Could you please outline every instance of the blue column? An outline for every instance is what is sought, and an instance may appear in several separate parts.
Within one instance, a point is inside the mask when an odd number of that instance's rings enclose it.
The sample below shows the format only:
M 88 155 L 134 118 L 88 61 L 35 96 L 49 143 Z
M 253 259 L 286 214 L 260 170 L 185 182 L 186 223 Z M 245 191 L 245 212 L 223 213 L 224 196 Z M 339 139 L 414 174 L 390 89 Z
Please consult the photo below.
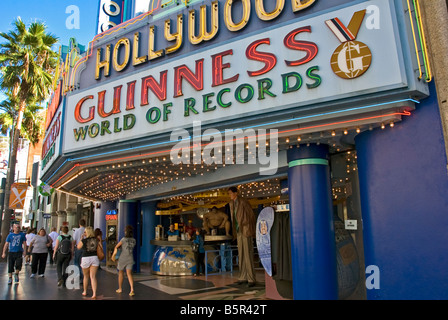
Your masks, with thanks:
M 293 298 L 297 300 L 302 299 L 322 300 L 338 298 L 338 291 L 336 261 L 336 252 L 333 219 L 329 163 L 329 149 L 327 145 L 310 144 L 309 146 L 303 145 L 288 150 L 288 176 L 290 207 L 291 235 L 291 254 L 293 274 Z
M 134 233 L 134 237 L 137 242 L 136 246 L 134 250 L 134 258 L 135 262 L 133 270 L 135 272 L 140 272 L 140 244 L 141 240 L 140 227 L 140 202 L 132 200 L 119 200 L 118 221 L 118 242 L 124 237 L 125 226 L 129 225 L 133 226 Z

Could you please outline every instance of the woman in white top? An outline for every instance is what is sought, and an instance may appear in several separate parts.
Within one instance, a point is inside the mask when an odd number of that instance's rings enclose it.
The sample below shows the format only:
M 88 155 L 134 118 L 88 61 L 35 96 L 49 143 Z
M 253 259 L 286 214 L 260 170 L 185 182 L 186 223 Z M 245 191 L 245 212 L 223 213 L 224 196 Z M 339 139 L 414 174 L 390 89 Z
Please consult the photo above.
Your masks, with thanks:
M 31 242 L 32 240 L 35 236 L 35 229 L 33 228 L 29 228 L 26 234 L 26 240 L 27 248 L 30 248 Z M 25 265 L 29 265 L 31 262 L 31 252 L 29 251 L 27 251 L 25 261 Z

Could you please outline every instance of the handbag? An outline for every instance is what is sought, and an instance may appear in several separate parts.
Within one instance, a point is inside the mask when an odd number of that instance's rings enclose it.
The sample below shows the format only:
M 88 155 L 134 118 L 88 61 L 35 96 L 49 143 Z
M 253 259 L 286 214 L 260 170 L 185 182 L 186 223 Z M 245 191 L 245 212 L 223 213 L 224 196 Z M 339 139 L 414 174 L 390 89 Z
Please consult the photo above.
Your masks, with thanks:
M 98 241 L 97 250 L 97 254 L 98 258 L 100 261 L 104 259 L 105 256 L 104 253 L 102 244 L 99 242 Z
M 121 249 L 114 248 L 114 250 L 111 257 L 111 260 L 115 262 L 116 261 L 119 259 L 121 253 Z
M 192 247 L 192 251 L 195 252 L 195 253 L 199 251 L 199 244 L 198 244 L 194 242 L 192 242 L 191 247 Z

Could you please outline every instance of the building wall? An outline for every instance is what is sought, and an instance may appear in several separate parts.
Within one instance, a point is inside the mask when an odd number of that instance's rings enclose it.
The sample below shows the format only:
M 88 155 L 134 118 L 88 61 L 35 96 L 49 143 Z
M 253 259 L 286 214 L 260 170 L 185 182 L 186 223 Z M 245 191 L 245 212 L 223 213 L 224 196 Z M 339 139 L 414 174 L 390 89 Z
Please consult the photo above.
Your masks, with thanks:
M 367 299 L 448 299 L 446 287 L 446 270 L 448 266 L 448 213 L 448 182 L 444 142 L 434 82 L 431 85 L 431 96 L 418 105 L 417 110 L 408 118 L 393 128 L 379 129 L 362 133 L 356 139 L 364 235 L 365 266 L 376 265 L 379 269 L 380 288 L 367 290 Z

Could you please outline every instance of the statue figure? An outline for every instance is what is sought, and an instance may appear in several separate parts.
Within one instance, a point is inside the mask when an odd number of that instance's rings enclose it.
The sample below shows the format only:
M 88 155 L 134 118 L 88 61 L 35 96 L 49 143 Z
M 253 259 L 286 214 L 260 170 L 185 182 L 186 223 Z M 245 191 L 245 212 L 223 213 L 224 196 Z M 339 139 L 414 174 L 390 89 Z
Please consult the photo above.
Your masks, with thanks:
M 220 229 L 225 228 L 226 234 L 226 236 L 229 236 L 230 231 L 230 227 L 231 225 L 227 215 L 223 212 L 219 211 L 217 207 L 213 207 L 210 211 L 203 216 L 203 228 L 209 236 L 210 230 L 215 228 Z

